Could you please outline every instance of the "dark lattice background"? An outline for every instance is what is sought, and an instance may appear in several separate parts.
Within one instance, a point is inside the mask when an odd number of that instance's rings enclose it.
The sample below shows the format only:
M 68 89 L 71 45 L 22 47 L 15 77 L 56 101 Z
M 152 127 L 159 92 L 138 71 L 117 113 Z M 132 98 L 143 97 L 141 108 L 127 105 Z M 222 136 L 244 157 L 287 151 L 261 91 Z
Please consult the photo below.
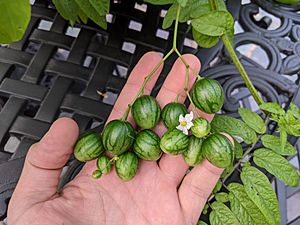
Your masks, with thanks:
M 72 29 L 57 13 L 48 0 L 36 0 L 32 8 L 32 17 L 26 33 L 22 41 L 0 48 L 0 219 L 5 218 L 8 202 L 20 175 L 27 150 L 30 146 L 41 138 L 56 118 L 63 116 L 71 117 L 77 121 L 81 132 L 93 128 L 101 130 L 117 97 L 126 81 L 127 76 L 140 57 L 147 51 L 154 50 L 165 54 L 171 46 L 172 30 L 164 31 L 160 29 L 165 11 L 156 6 L 137 4 L 132 0 L 112 4 L 108 30 L 104 31 L 94 24 L 77 25 Z M 281 6 L 271 1 L 255 0 L 251 3 L 245 1 L 242 6 L 238 0 L 229 0 L 227 5 L 237 21 L 235 41 L 239 55 L 254 83 L 266 100 L 277 102 L 287 107 L 292 99 L 300 107 L 300 101 L 298 87 L 300 71 L 300 5 L 291 7 Z M 220 43 L 212 49 L 197 49 L 191 38 L 190 33 L 186 35 L 187 25 L 181 25 L 179 31 L 179 47 L 181 51 L 195 54 L 202 60 L 202 74 L 218 79 L 223 85 L 226 95 L 226 102 L 221 112 L 237 116 L 236 109 L 241 106 L 258 110 L 249 93 Z M 297 188 L 287 188 L 277 179 L 274 183 L 280 201 L 282 216 L 282 224 L 287 224 L 287 199 L 299 193 Z M 62 184 L 63 185 L 74 176 L 81 166 L 77 161 L 70 159 Z M 153 93 L 155 95 L 175 59 L 171 58 L 167 63 Z M 97 90 L 107 93 L 108 98 L 102 98 L 97 94 Z M 291 159 L 299 169 L 299 156 Z M 299 217 L 292 220 L 290 224 L 300 224 Z M 297 138 L 289 138 L 293 145 L 297 143 Z M 274 132 L 274 127 L 270 126 L 270 132 Z M 277 20 L 279 25 L 274 28 Z

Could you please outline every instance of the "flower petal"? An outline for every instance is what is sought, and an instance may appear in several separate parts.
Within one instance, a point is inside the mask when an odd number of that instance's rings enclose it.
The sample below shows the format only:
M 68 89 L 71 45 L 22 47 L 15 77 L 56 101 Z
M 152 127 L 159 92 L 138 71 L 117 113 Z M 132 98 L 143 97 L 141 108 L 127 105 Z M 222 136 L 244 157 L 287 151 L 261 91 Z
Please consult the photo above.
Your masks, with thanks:
M 184 128 L 183 126 L 179 125 L 175 128 L 182 131 Z
M 189 129 L 194 125 L 193 122 L 188 122 L 186 126 L 187 129 Z
M 190 114 L 186 114 L 185 117 L 185 119 L 189 122 L 193 120 L 193 113 L 191 110 Z
M 185 121 L 185 119 L 182 114 L 179 116 L 179 121 L 180 123 Z
M 183 133 L 186 135 L 188 135 L 188 129 L 185 127 L 184 126 Z

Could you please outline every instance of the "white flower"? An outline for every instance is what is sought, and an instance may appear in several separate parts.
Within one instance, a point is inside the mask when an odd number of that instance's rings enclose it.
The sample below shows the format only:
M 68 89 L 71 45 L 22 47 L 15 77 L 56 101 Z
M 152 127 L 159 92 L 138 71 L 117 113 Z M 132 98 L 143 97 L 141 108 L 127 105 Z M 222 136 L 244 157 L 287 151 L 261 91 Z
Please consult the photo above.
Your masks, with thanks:
M 186 135 L 188 135 L 188 131 L 193 125 L 192 121 L 193 119 L 193 112 L 190 112 L 190 114 L 186 114 L 184 118 L 183 115 L 180 115 L 179 118 L 179 123 L 180 123 L 176 128 L 179 130 L 184 131 L 182 132 Z

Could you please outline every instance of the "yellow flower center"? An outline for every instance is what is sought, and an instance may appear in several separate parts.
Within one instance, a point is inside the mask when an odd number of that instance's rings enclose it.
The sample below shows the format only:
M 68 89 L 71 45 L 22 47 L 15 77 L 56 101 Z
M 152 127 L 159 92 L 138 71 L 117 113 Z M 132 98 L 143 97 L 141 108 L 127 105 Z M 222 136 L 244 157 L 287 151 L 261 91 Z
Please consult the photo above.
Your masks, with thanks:
M 181 121 L 181 126 L 186 126 L 187 124 L 187 122 L 183 121 L 182 123 Z

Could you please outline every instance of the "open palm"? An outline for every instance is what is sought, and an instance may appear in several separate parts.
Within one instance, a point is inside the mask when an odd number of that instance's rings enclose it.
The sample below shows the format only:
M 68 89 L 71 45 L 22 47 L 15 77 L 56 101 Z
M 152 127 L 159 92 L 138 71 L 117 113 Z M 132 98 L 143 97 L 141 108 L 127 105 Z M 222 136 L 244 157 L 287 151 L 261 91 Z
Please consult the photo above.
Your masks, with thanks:
M 86 164 L 78 176 L 63 188 L 61 192 L 57 193 L 57 187 L 62 168 L 68 159 L 73 150 L 74 143 L 78 137 L 78 128 L 75 122 L 70 119 L 63 118 L 56 121 L 40 142 L 32 146 L 28 153 L 21 177 L 9 205 L 8 222 L 12 225 L 115 225 L 188 225 L 196 224 L 207 198 L 215 185 L 223 169 L 215 167 L 205 160 L 186 175 L 188 168 L 181 156 L 163 155 L 159 162 L 140 160 L 139 168 L 135 177 L 129 182 L 121 181 L 113 171 L 97 180 L 92 179 L 91 175 L 96 166 L 94 161 Z M 161 59 L 158 53 L 150 52 L 143 56 L 131 74 L 108 120 L 121 117 L 131 99 L 135 96 L 145 77 Z M 175 99 L 178 93 L 181 93 L 178 101 L 183 102 L 186 97 L 183 91 L 185 84 L 185 66 L 178 60 L 174 65 L 159 93 L 157 99 L 162 107 Z M 185 59 L 195 71 L 200 69 L 200 64 L 196 57 L 189 55 L 184 55 Z M 161 68 L 152 78 L 145 88 L 145 94 L 149 94 L 153 87 L 160 73 Z M 161 134 L 165 131 L 161 123 L 155 129 L 156 133 Z M 191 75 L 189 84 L 195 82 L 195 77 Z M 208 115 L 201 114 L 209 119 Z M 130 116 L 129 120 L 134 125 Z

